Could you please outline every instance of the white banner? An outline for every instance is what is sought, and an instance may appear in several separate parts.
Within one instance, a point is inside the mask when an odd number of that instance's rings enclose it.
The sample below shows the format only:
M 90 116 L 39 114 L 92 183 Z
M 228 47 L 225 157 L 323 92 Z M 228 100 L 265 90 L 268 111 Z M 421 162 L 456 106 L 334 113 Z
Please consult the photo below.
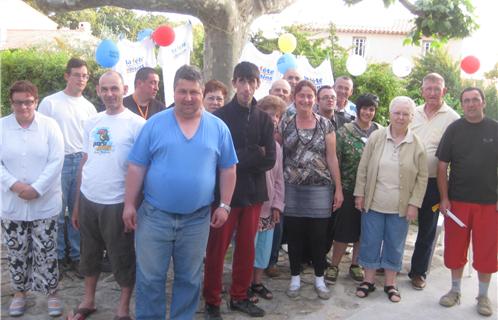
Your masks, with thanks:
M 254 95 L 256 99 L 260 99 L 268 94 L 271 85 L 274 81 L 282 78 L 284 76 L 277 70 L 277 62 L 282 54 L 278 51 L 274 51 L 270 54 L 261 53 L 251 42 L 248 42 L 244 48 L 239 61 L 248 61 L 255 64 L 259 68 L 261 84 L 259 88 Z M 331 64 L 329 58 L 325 59 L 317 68 L 313 68 L 309 63 L 308 59 L 304 56 L 297 56 L 297 71 L 304 77 L 302 78 L 312 81 L 317 87 L 317 89 L 323 85 L 333 85 L 334 81 Z
M 120 40 L 117 44 L 120 54 L 120 58 L 117 64 L 112 69 L 120 73 L 123 77 L 126 86 L 128 84 L 128 94 L 132 94 L 134 91 L 134 83 L 136 72 L 143 67 L 150 67 L 155 68 L 157 64 L 154 49 L 155 45 L 150 37 L 139 42 L 131 42 L 130 40 L 124 39 Z
M 165 100 L 165 105 L 167 106 L 174 102 L 173 95 L 173 86 L 174 76 L 177 70 L 182 66 L 186 64 L 190 64 L 190 54 L 193 49 L 193 38 L 192 23 L 187 23 L 189 24 L 174 28 L 175 34 L 175 39 L 173 43 L 166 47 L 160 47 L 158 55 L 158 62 L 162 69 L 163 77 L 163 84 Z

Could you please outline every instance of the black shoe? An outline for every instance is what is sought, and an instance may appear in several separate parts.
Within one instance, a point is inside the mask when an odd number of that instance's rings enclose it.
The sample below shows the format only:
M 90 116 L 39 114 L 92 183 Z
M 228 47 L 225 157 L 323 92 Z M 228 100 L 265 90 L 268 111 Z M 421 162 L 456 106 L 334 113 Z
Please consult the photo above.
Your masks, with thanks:
M 248 299 L 244 299 L 246 300 L 240 300 L 238 301 L 234 300 L 230 300 L 230 309 L 232 310 L 236 310 L 245 313 L 251 317 L 262 317 L 265 315 L 265 311 L 257 306 Z
M 222 320 L 222 317 L 220 311 L 220 307 L 218 306 L 213 305 L 205 303 L 205 319 L 208 320 Z

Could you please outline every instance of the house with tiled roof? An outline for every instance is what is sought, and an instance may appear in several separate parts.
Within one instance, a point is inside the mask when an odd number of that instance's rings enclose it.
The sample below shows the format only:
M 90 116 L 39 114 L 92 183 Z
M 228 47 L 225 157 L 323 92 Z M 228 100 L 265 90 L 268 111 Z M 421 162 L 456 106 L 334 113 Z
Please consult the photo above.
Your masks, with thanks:
M 94 45 L 100 41 L 100 40 L 91 35 L 91 31 L 88 27 L 84 29 L 85 23 L 82 24 L 83 27 L 76 30 L 59 29 L 57 23 L 52 20 L 44 14 L 33 8 L 23 1 L 19 0 L 0 0 L 0 50 L 23 48 L 46 46 L 57 46 L 66 44 L 77 47 L 83 45 L 87 46 Z
M 410 45 L 403 45 L 404 41 L 408 36 L 413 26 L 410 20 L 374 19 L 365 22 L 353 20 L 351 23 L 341 23 L 336 25 L 336 35 L 340 46 L 347 49 L 350 53 L 362 56 L 369 62 L 376 63 L 390 63 L 399 56 L 410 58 L 418 57 L 422 56 L 431 49 L 431 44 L 433 40 L 429 38 L 423 38 L 420 42 L 420 46 Z M 307 25 L 303 29 L 311 34 L 311 39 L 327 38 L 329 34 L 329 26 L 325 25 Z M 445 46 L 449 54 L 453 59 L 458 60 L 461 58 L 461 49 L 462 41 L 457 39 L 451 39 Z

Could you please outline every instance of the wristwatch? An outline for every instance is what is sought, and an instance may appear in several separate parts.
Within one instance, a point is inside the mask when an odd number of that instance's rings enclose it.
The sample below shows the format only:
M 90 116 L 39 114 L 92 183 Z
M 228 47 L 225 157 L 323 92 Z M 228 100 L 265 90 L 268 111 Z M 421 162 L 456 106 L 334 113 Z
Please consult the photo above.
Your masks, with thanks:
M 220 202 L 219 207 L 220 208 L 222 208 L 226 210 L 228 214 L 230 213 L 231 209 L 232 208 L 228 205 L 222 202 Z

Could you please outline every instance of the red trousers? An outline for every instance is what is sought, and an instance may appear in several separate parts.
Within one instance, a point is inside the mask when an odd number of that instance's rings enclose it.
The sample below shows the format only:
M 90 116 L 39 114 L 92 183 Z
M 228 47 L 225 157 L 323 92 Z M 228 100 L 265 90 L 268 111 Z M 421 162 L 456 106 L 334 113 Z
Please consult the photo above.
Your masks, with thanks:
M 206 303 L 217 306 L 221 305 L 222 280 L 224 261 L 226 252 L 231 241 L 234 230 L 236 230 L 235 243 L 232 266 L 232 280 L 230 292 L 232 300 L 240 300 L 247 299 L 247 291 L 251 283 L 252 278 L 255 253 L 255 236 L 257 232 L 261 207 L 261 203 L 250 206 L 233 208 L 227 220 L 223 226 L 219 228 L 210 228 L 209 240 L 207 246 L 205 263 L 203 295 Z

